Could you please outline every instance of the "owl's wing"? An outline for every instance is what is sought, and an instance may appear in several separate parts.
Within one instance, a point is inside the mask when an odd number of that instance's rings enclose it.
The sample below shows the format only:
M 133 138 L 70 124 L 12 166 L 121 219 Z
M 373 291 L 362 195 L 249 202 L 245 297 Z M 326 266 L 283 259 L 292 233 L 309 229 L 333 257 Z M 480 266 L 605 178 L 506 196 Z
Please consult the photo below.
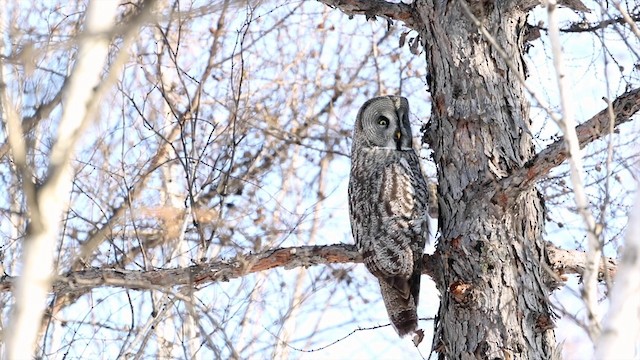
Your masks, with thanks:
M 411 292 L 411 285 L 407 279 L 402 276 L 396 276 L 392 277 L 383 277 L 378 279 L 384 282 L 392 287 L 399 292 L 399 294 L 404 300 L 408 300 L 410 296 Z
M 386 166 L 382 175 L 382 184 L 379 196 L 379 204 L 384 204 L 381 217 L 383 221 L 382 228 L 386 235 L 383 242 L 374 241 L 374 248 L 378 247 L 375 252 L 388 261 L 382 261 L 378 265 L 387 283 L 402 292 L 404 297 L 408 298 L 409 292 L 407 280 L 416 271 L 421 272 L 422 255 L 428 234 L 427 226 L 428 196 L 426 184 L 419 166 L 419 161 L 415 152 L 410 151 L 398 160 Z

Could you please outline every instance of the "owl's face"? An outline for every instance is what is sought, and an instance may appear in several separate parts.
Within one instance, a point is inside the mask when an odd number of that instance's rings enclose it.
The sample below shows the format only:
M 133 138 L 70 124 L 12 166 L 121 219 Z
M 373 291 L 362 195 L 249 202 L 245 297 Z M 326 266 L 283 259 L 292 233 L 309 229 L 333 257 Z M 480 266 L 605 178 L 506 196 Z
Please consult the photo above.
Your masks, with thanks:
M 411 129 L 408 117 L 409 109 L 407 98 L 396 96 L 384 96 L 371 99 L 364 103 L 359 112 L 356 121 L 354 133 L 354 141 L 360 146 L 375 148 L 394 149 L 399 151 L 412 149 L 412 136 Z

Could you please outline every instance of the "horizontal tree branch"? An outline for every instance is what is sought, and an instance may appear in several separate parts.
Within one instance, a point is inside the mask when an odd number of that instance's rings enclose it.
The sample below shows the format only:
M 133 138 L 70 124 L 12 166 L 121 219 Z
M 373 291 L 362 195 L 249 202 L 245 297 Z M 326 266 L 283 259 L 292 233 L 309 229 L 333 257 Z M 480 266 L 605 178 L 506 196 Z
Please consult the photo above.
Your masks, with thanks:
M 556 167 L 565 161 L 568 155 L 565 146 L 563 138 L 560 138 L 539 153 L 525 166 L 517 171 L 515 171 L 508 177 L 501 180 L 499 188 L 504 192 L 517 191 L 528 188 Z M 577 126 L 576 130 L 579 142 L 581 148 L 594 141 L 610 133 L 610 118 L 607 106 L 604 109 L 587 121 Z M 640 111 L 640 88 L 636 88 L 623 94 L 612 102 L 612 108 L 614 116 L 614 128 L 630 120 L 633 115 Z M 506 198 L 514 199 L 513 194 L 504 194 Z
M 575 274 L 582 275 L 585 270 L 585 267 L 587 263 L 587 253 L 579 250 L 567 250 L 559 248 L 551 244 L 547 244 L 547 249 L 553 271 L 560 276 L 570 274 Z M 601 282 L 606 279 L 612 279 L 615 277 L 617 270 L 617 263 L 615 259 L 607 257 L 603 257 L 600 262 L 598 274 L 598 278 Z
M 393 3 L 382 0 L 318 0 L 331 8 L 338 9 L 351 17 L 355 15 L 365 15 L 366 19 L 372 19 L 379 16 L 392 20 L 398 20 L 404 22 L 406 26 L 415 29 L 417 23 L 414 18 L 414 10 L 412 5 L 401 3 Z
M 569 8 L 576 11 L 580 12 L 589 13 L 592 11 L 587 7 L 584 4 L 581 0 L 559 0 L 558 5 Z M 541 5 L 541 2 L 538 0 L 521 0 L 517 2 L 519 7 L 524 10 L 529 11 L 536 7 Z
M 306 246 L 275 249 L 256 254 L 241 255 L 228 260 L 205 263 L 183 268 L 162 269 L 150 271 L 129 270 L 108 268 L 91 268 L 67 273 L 53 280 L 53 292 L 60 297 L 101 287 L 117 287 L 133 289 L 165 289 L 185 286 L 196 287 L 219 281 L 227 281 L 258 272 L 278 268 L 288 269 L 330 264 L 345 264 L 362 263 L 362 259 L 354 245 L 348 244 L 337 244 L 321 246 Z M 547 247 L 552 269 L 557 275 L 572 274 L 582 274 L 586 263 L 586 256 L 584 252 L 576 250 L 564 250 L 548 243 Z M 424 263 L 424 274 L 433 275 L 436 268 L 436 255 L 425 254 L 423 259 Z M 616 261 L 607 257 L 601 266 L 601 274 L 608 272 L 611 277 L 615 275 Z M 0 291 L 12 290 L 17 277 L 5 275 L 0 280 Z
M 569 26 L 559 31 L 563 32 L 571 33 L 592 32 L 605 28 L 612 25 L 619 25 L 626 24 L 626 19 L 623 17 L 618 17 L 616 18 L 612 18 L 597 22 L 589 22 L 585 21 L 581 22 L 574 22 Z M 640 14 L 630 14 L 631 19 L 634 21 L 640 21 Z M 540 30 L 546 31 L 546 28 L 539 27 Z

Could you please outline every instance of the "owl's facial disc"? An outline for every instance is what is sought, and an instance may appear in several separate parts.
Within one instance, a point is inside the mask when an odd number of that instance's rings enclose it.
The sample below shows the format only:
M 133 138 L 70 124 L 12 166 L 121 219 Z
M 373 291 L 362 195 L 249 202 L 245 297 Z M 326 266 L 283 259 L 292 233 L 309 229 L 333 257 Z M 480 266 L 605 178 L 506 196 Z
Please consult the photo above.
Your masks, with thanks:
M 406 101 L 401 101 L 400 97 L 389 96 L 385 97 L 375 98 L 364 104 L 359 115 L 360 121 L 356 130 L 361 131 L 362 137 L 370 147 L 382 149 L 391 149 L 399 151 L 403 151 L 412 150 L 412 138 L 410 125 L 407 114 L 409 110 Z

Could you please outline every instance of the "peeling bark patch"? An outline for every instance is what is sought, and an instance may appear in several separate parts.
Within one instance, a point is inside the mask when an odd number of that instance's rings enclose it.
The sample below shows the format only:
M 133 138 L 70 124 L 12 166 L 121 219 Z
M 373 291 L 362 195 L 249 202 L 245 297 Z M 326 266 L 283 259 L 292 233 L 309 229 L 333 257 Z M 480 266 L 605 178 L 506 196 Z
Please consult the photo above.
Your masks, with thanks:
M 545 314 L 538 314 L 535 320 L 536 330 L 537 332 L 541 333 L 548 330 L 555 328 L 555 325 L 552 318 L 551 317 Z
M 461 248 L 461 237 L 458 237 L 451 239 L 451 247 L 455 249 L 456 250 L 460 250 Z
M 455 301 L 460 304 L 464 304 L 470 302 L 471 292 L 473 285 L 459 281 L 457 281 L 450 285 L 449 289 L 452 296 Z
M 491 200 L 492 203 L 498 205 L 504 209 L 506 208 L 511 200 L 511 199 L 507 193 L 503 192 L 497 192 Z
M 478 174 L 484 171 L 483 159 L 479 159 L 479 154 L 483 154 L 482 147 L 486 140 L 477 136 L 480 131 L 479 119 L 459 118 L 455 121 L 456 127 L 455 133 L 454 135 L 456 144 L 463 159 L 465 167 L 464 171 L 469 178 L 467 183 L 462 182 L 463 187 L 467 186 L 470 182 L 474 182 L 479 178 Z
M 435 96 L 435 108 L 436 112 L 439 117 L 444 117 L 447 115 L 446 108 L 445 99 L 444 95 L 440 94 L 439 94 Z
M 528 183 L 537 179 L 538 173 L 531 167 L 527 167 L 526 180 Z

